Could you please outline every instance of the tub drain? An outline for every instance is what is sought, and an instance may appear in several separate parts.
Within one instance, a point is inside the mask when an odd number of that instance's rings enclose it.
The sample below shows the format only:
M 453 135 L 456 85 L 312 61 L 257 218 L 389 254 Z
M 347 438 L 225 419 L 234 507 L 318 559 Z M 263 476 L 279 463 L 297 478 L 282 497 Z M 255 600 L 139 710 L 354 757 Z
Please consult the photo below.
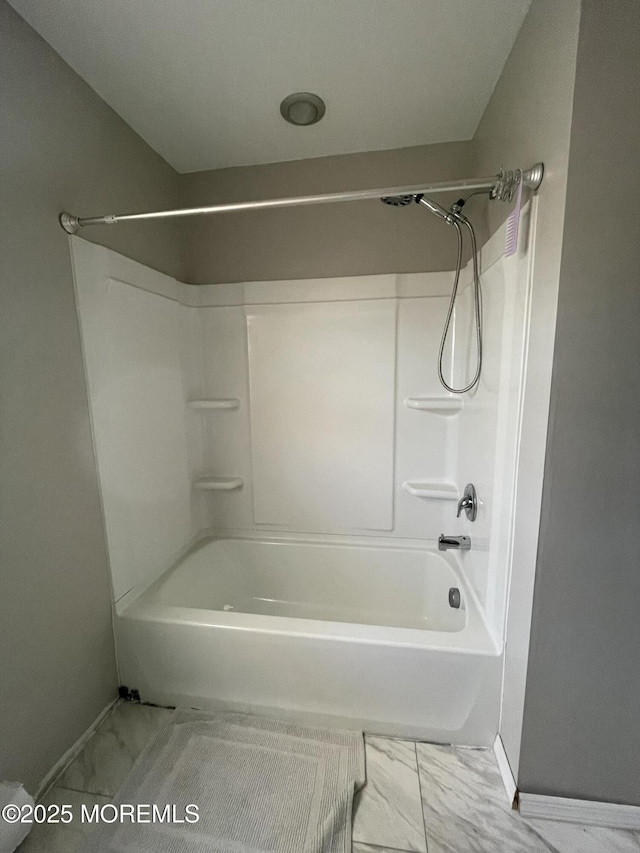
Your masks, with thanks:
M 461 604 L 461 596 L 460 591 L 457 587 L 453 587 L 449 589 L 448 600 L 449 598 L 449 604 L 452 608 L 456 609 L 460 608 Z

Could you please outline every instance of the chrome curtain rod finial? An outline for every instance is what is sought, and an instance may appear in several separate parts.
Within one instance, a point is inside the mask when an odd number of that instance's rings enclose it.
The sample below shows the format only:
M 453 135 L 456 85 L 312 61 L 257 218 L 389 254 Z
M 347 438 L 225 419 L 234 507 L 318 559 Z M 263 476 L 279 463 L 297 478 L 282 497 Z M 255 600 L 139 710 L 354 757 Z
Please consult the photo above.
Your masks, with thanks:
M 60 214 L 59 220 L 61 225 L 66 232 L 70 234 L 76 234 L 80 227 L 79 218 L 64 212 Z
M 491 191 L 490 198 L 509 203 L 512 201 L 520 184 L 525 188 L 535 192 L 539 187 L 542 181 L 544 174 L 544 166 L 541 162 L 536 164 L 528 170 L 515 169 L 515 170 L 505 170 L 501 167 L 494 186 Z
M 544 175 L 544 163 L 539 162 L 529 169 L 522 172 L 522 180 L 525 187 L 535 192 L 541 185 Z

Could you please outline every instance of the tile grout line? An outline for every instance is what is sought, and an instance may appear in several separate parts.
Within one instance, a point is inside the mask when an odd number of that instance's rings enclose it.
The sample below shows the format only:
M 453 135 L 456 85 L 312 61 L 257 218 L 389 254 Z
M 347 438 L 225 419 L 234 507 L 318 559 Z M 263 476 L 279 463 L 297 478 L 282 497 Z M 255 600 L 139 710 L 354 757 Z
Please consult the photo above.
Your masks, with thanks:
M 414 740 L 414 750 L 416 761 L 416 766 L 420 798 L 420 807 L 422 818 L 426 853 L 429 853 L 429 843 L 427 835 L 425 815 L 424 814 L 424 806 L 423 802 L 421 778 L 418 753 L 417 752 L 417 742 Z
M 91 796 L 112 800 L 115 795 L 111 795 L 99 793 L 83 789 L 71 787 L 72 786 L 66 785 L 56 784 L 54 787 L 59 790 L 73 791 L 74 793 L 87 794 Z

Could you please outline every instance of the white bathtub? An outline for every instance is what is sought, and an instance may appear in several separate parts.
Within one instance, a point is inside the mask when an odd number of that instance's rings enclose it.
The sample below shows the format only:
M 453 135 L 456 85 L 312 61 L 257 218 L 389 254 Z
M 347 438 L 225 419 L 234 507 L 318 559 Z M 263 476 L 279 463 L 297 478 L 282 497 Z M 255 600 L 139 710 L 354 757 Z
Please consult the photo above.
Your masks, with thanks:
M 363 728 L 369 732 L 480 746 L 491 746 L 497 730 L 501 664 L 500 654 L 485 626 L 476 600 L 452 555 L 387 540 L 344 544 L 338 540 L 227 538 L 207 537 L 145 591 L 126 595 L 116 606 L 116 632 L 121 683 L 139 691 L 143 701 L 212 709 L 227 708 L 301 718 L 324 724 Z M 450 587 L 459 588 L 464 607 L 453 610 L 447 601 Z

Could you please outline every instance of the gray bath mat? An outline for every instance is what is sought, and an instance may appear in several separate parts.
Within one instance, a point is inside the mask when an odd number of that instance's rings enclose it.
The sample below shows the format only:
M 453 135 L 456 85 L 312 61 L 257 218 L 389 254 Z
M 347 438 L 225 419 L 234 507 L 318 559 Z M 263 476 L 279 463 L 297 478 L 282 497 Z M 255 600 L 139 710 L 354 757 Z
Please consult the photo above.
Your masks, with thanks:
M 124 804 L 156 804 L 155 823 L 101 823 L 83 848 L 83 853 L 279 853 L 351 853 L 351 823 L 354 792 L 365 783 L 365 762 L 363 736 L 359 733 L 321 729 L 269 718 L 237 714 L 214 714 L 178 709 L 139 759 L 114 802 L 119 808 Z M 187 805 L 197 805 L 200 820 L 194 823 L 167 823 L 156 820 L 166 805 L 175 806 L 176 817 L 184 819 Z

